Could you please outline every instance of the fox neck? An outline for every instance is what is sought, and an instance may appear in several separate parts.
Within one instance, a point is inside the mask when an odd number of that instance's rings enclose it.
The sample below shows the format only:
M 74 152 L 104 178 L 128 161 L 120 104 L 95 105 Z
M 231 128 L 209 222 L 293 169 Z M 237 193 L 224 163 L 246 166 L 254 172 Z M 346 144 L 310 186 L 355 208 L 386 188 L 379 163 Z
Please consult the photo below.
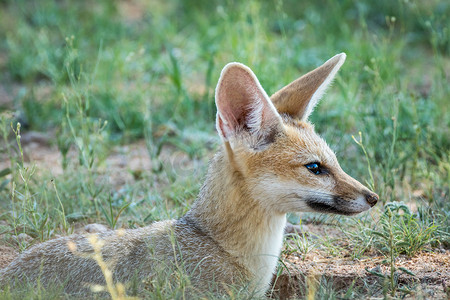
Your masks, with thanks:
M 242 173 L 236 171 L 225 154 L 221 150 L 211 162 L 207 176 L 198 198 L 192 209 L 187 214 L 203 232 L 211 237 L 225 250 L 238 260 L 240 264 L 248 270 L 255 288 L 265 291 L 275 270 L 283 240 L 283 234 L 286 221 L 286 215 L 273 212 L 263 208 L 258 200 L 252 195 L 251 188 Z

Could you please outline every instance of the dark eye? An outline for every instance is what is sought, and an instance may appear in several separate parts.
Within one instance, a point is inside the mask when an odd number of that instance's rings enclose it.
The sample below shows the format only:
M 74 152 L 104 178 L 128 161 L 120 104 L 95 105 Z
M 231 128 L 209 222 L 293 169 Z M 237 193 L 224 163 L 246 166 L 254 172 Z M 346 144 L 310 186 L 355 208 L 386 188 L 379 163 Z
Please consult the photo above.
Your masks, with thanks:
M 305 165 L 306 168 L 311 172 L 316 175 L 318 175 L 322 173 L 322 170 L 320 164 L 321 163 L 315 162 L 314 163 L 310 163 Z

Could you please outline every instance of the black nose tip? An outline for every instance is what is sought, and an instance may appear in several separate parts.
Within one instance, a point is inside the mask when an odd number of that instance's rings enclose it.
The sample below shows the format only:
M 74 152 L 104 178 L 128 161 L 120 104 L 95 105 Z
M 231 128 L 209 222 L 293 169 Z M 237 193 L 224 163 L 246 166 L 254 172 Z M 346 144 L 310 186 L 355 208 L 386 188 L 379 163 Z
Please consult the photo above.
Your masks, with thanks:
M 366 194 L 366 200 L 372 208 L 375 204 L 376 204 L 379 198 L 377 194 L 373 193 L 368 193 L 370 194 Z

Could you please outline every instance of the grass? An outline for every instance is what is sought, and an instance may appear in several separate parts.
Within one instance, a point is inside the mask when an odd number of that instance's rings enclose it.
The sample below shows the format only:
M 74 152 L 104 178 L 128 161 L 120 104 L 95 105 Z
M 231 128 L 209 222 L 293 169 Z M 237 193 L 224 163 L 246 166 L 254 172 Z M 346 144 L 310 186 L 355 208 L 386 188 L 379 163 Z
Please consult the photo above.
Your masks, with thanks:
M 329 224 L 342 228 L 349 241 L 348 250 L 352 258 L 359 259 L 379 250 L 392 263 L 395 255 L 420 255 L 421 251 L 437 251 L 450 246 L 450 128 L 449 96 L 450 40 L 449 21 L 450 5 L 444 1 L 317 1 L 139 1 L 22 1 L 0 0 L 0 154 L 4 163 L 0 165 L 0 221 L 0 228 L 4 241 L 22 251 L 35 243 L 72 232 L 79 225 L 95 222 L 107 224 L 113 228 L 142 226 L 152 221 L 182 216 L 191 205 L 201 184 L 208 160 L 218 145 L 214 127 L 214 88 L 222 67 L 229 61 L 239 61 L 250 66 L 269 95 L 340 51 L 349 55 L 336 81 L 312 117 L 318 131 L 335 150 L 342 166 L 349 174 L 375 189 L 382 201 L 378 209 L 355 220 L 307 214 L 301 215 L 302 223 Z M 118 148 L 137 143 L 142 140 L 145 144 L 152 167 L 130 171 L 133 179 L 118 186 L 110 181 L 114 171 L 108 169 L 107 158 Z M 50 169 L 27 162 L 27 147 L 22 145 L 21 136 L 35 131 L 47 133 L 51 145 L 60 152 L 62 173 L 55 175 Z M 296 238 L 288 250 L 310 255 L 319 246 L 305 236 Z M 314 293 L 332 298 L 339 294 L 329 281 L 321 280 Z M 322 243 L 331 256 L 338 256 L 342 249 L 329 239 Z M 14 243 L 11 238 L 24 232 L 33 239 Z M 387 285 L 392 296 L 402 297 L 391 280 Z M 368 295 L 355 287 L 347 291 L 349 295 Z M 408 211 L 389 206 L 404 202 Z M 0 295 L 4 298 L 13 297 L 11 291 Z M 145 295 L 163 299 L 166 294 Z M 186 166 L 179 162 L 184 159 L 191 161 Z M 173 295 L 182 295 L 180 291 L 172 290 Z

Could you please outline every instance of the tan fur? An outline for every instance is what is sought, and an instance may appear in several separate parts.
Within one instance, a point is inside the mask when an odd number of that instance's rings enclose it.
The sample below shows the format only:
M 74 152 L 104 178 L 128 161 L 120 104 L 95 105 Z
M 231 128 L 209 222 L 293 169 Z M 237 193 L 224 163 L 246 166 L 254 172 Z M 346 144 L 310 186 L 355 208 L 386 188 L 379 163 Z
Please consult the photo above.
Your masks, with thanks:
M 178 220 L 159 222 L 140 229 L 128 230 L 122 235 L 111 231 L 97 234 L 106 243 L 102 250 L 103 257 L 114 272 L 114 280 L 126 283 L 133 278 L 144 280 L 156 274 L 158 269 L 181 267 L 191 278 L 193 285 L 202 291 L 226 292 L 226 285 L 247 285 L 253 290 L 264 293 L 274 272 L 281 248 L 287 211 L 316 211 L 353 215 L 368 209 L 377 201 L 377 196 L 345 173 L 340 167 L 334 154 L 327 145 L 314 131 L 307 119 L 325 89 L 345 59 L 345 54 L 340 54 L 331 59 L 322 66 L 297 80 L 269 98 L 250 69 L 238 63 L 228 64 L 222 72 L 216 92 L 217 116 L 217 128 L 225 146 L 212 159 L 204 184 L 195 203 L 189 212 Z M 66 292 L 74 294 L 88 294 L 87 284 L 104 284 L 103 276 L 94 261 L 80 254 L 87 254 L 93 251 L 85 236 L 75 235 L 49 241 L 25 251 L 21 256 L 0 272 L 1 284 L 29 281 L 34 283 L 38 280 L 45 285 L 60 282 L 64 283 Z M 315 175 L 304 166 L 313 162 L 319 163 L 327 170 L 326 174 Z M 76 243 L 78 255 L 71 252 L 67 246 L 69 240 Z

